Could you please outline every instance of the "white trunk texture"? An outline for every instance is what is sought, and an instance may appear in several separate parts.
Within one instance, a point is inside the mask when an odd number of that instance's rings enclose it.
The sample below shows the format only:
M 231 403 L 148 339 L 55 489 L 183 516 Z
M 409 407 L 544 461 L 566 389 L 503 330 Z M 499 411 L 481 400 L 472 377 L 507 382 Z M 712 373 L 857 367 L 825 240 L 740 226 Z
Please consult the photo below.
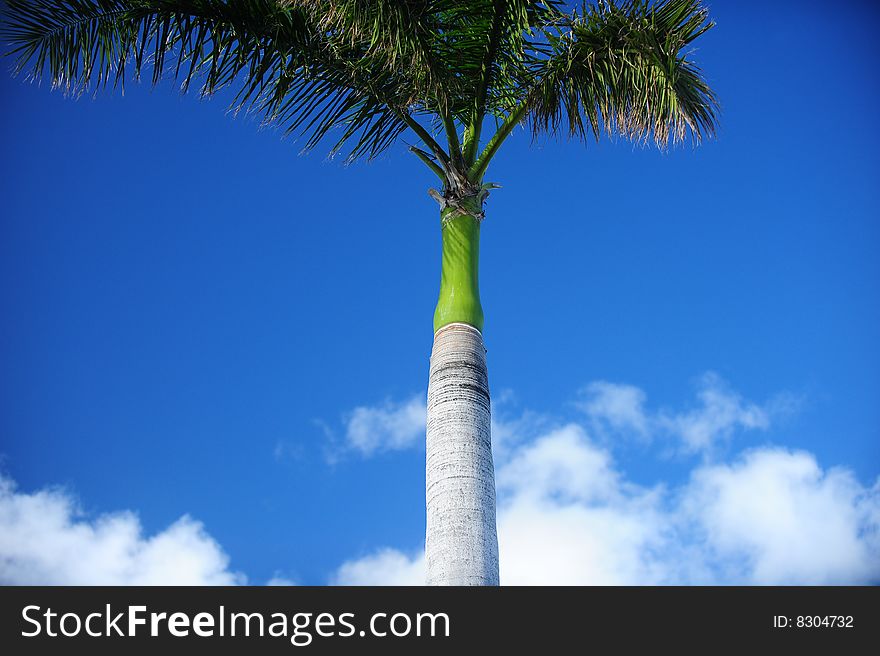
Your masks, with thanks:
M 494 471 L 491 446 L 490 403 L 484 343 L 481 333 L 472 326 L 456 323 L 444 326 L 435 334 L 430 366 L 427 408 L 426 496 L 427 514 L 426 548 L 427 580 L 428 585 L 498 585 L 499 578 Z

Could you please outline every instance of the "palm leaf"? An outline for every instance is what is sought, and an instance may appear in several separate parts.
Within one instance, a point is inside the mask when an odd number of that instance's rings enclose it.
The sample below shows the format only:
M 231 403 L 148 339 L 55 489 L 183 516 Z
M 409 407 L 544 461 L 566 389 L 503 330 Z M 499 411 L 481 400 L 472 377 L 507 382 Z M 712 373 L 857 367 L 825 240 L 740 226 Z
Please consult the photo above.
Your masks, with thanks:
M 350 159 L 376 157 L 410 127 L 428 148 L 413 151 L 447 182 L 479 184 L 487 165 L 514 126 L 528 118 L 535 133 L 563 130 L 581 138 L 606 131 L 638 139 L 653 138 L 662 145 L 691 135 L 697 139 L 714 131 L 717 101 L 686 49 L 712 25 L 697 0 L 599 0 L 597 6 L 566 15 L 559 0 L 7 0 L 2 19 L 2 33 L 16 62 L 16 71 L 36 79 L 49 78 L 54 86 L 73 94 L 113 85 L 124 89 L 127 75 L 149 74 L 153 84 L 174 77 L 184 91 L 197 82 L 203 95 L 232 87 L 234 109 L 259 113 L 266 122 L 305 136 L 306 149 L 333 135 L 332 153 L 348 146 Z M 495 118 L 497 130 L 480 153 L 481 129 L 486 118 Z M 436 134 L 445 133 L 446 147 L 440 145 Z
M 169 74 L 176 78 L 184 91 L 196 80 L 200 80 L 202 94 L 211 94 L 232 84 L 237 86 L 234 108 L 261 112 L 268 123 L 280 124 L 289 132 L 309 127 L 306 147 L 313 147 L 323 136 L 336 129 L 341 135 L 333 151 L 346 142 L 352 144 L 351 157 L 379 155 L 408 125 L 403 115 L 414 96 L 402 78 L 383 69 L 377 70 L 363 64 L 364 46 L 350 46 L 328 38 L 294 2 L 269 0 L 7 0 L 3 34 L 17 60 L 16 72 L 28 71 L 31 78 L 49 77 L 54 87 L 76 94 L 111 84 L 124 87 L 127 70 L 139 79 L 143 71 L 151 70 L 154 85 Z
M 596 7 L 568 17 L 561 33 L 551 36 L 552 54 L 537 74 L 539 80 L 531 95 L 529 112 L 534 133 L 555 132 L 565 126 L 571 135 L 583 138 L 590 132 L 597 138 L 603 130 L 638 140 L 652 138 L 661 146 L 690 137 L 697 141 L 715 131 L 717 99 L 686 50 L 697 38 L 713 26 L 699 0 L 663 0 L 652 5 L 644 0 L 618 1 L 600 0 Z

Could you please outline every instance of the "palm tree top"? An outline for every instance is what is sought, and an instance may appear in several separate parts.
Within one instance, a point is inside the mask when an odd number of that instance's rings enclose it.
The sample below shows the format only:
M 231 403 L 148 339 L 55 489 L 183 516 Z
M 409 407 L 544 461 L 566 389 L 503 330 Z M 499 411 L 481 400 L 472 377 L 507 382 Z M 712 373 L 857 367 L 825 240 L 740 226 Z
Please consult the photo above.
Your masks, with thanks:
M 51 80 L 53 86 L 74 94 L 110 85 L 124 88 L 127 75 L 150 73 L 153 84 L 171 76 L 185 91 L 197 82 L 203 95 L 229 87 L 235 91 L 234 109 L 258 112 L 266 122 L 305 136 L 307 149 L 331 135 L 333 154 L 347 147 L 349 160 L 376 157 L 411 128 L 423 143 L 412 151 L 444 181 L 447 193 L 480 185 L 492 156 L 515 127 L 527 121 L 534 134 L 564 133 L 585 141 L 606 132 L 661 145 L 713 135 L 716 125 L 717 99 L 691 57 L 693 41 L 713 26 L 699 0 L 604 0 L 569 11 L 559 0 L 114 0 L 7 0 L 2 19 L 2 37 L 15 61 L 15 72 Z M 495 131 L 483 140 L 484 125 Z

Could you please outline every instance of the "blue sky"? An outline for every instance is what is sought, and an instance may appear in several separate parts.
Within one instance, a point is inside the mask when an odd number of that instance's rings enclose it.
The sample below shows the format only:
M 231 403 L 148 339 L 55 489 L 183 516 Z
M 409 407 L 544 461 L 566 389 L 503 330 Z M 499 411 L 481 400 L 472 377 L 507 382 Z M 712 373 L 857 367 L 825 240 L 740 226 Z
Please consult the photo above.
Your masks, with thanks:
M 482 240 L 481 277 L 490 377 L 503 453 L 497 453 L 502 514 L 502 578 L 556 581 L 561 574 L 545 568 L 550 542 L 566 543 L 581 580 L 625 581 L 880 581 L 880 321 L 878 64 L 874 36 L 879 11 L 868 2 L 826 3 L 784 2 L 709 2 L 717 27 L 701 39 L 697 58 L 723 103 L 720 135 L 700 148 L 680 147 L 666 154 L 620 140 L 584 145 L 514 133 L 486 176 L 504 186 L 489 198 Z M 277 577 L 305 584 L 417 578 L 424 531 L 424 461 L 419 414 L 426 383 L 440 268 L 437 205 L 425 194 L 433 178 L 400 144 L 374 163 L 347 166 L 326 159 L 324 148 L 299 157 L 299 144 L 225 112 L 225 100 L 181 97 L 171 84 L 73 101 L 5 74 L 0 77 L 0 309 L 0 447 L 6 529 L 21 531 L 13 552 L 35 536 L 96 550 L 112 517 L 138 552 L 181 534 L 199 544 L 192 557 L 214 574 L 257 583 Z M 844 516 L 835 546 L 815 545 L 799 569 L 785 570 L 781 554 L 834 528 L 811 518 L 810 504 Z M 758 510 L 745 490 L 781 490 L 791 498 L 780 517 L 755 518 L 767 540 L 746 538 Z M 46 579 L 47 566 L 6 554 L 5 580 Z M 704 570 L 682 574 L 668 564 L 700 550 Z M 622 542 L 591 543 L 606 516 Z M 560 489 L 545 486 L 548 461 L 566 473 Z M 58 519 L 50 528 L 33 523 L 41 511 Z M 55 581 L 76 580 L 53 560 Z M 626 532 L 637 524 L 657 527 L 649 536 Z M 661 543 L 663 563 L 645 562 Z M 593 477 L 607 484 L 588 493 Z

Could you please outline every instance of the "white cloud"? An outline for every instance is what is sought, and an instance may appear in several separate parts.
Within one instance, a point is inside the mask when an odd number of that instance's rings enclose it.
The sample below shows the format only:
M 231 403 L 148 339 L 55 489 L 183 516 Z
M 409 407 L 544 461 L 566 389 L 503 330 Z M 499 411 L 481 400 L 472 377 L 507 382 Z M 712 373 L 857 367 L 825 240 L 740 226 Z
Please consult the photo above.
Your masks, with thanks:
M 615 463 L 611 451 L 589 437 L 589 427 L 571 423 L 541 431 L 537 436 L 505 435 L 506 456 L 497 461 L 498 519 L 502 584 L 551 584 L 832 584 L 877 583 L 880 579 L 880 481 L 866 488 L 845 468 L 822 469 L 812 454 L 773 447 L 749 450 L 727 463 L 698 463 L 685 482 L 670 489 L 662 484 L 647 487 L 631 482 Z M 590 387 L 595 403 L 592 416 L 628 432 L 643 426 L 649 437 L 674 430 L 683 442 L 704 448 L 711 440 L 722 439 L 737 427 L 769 429 L 771 412 L 744 400 L 712 375 L 702 380 L 697 407 L 678 412 L 646 413 L 643 409 L 644 394 L 638 388 L 604 383 Z M 424 554 L 384 549 L 372 555 L 345 563 L 336 576 L 336 582 L 371 584 L 420 584 L 424 579 Z
M 584 430 L 576 424 L 568 424 L 545 435 L 517 450 L 509 461 L 497 471 L 496 483 L 499 493 L 541 499 L 589 501 L 599 499 L 606 499 L 608 494 L 616 494 L 618 486 L 617 475 L 613 468 L 610 453 L 596 448 L 584 448 L 588 444 Z
M 581 405 L 582 410 L 595 420 L 605 422 L 613 429 L 617 431 L 632 431 L 642 436 L 647 435 L 649 428 L 649 418 L 644 409 L 645 395 L 643 391 L 637 387 L 629 385 L 617 384 L 606 381 L 597 381 L 588 385 L 583 391 L 585 398 Z
M 499 540 L 503 583 L 510 585 L 549 584 L 647 584 L 664 582 L 663 573 L 656 572 L 651 552 L 665 544 L 665 528 L 658 508 L 661 497 L 658 490 L 644 489 L 624 481 L 614 466 L 610 452 L 590 442 L 583 428 L 572 424 L 542 436 L 524 448 L 499 470 Z
M 822 470 L 811 454 L 769 447 L 748 452 L 730 464 L 697 466 L 687 484 L 669 492 L 661 486 L 647 488 L 628 483 L 611 465 L 610 454 L 590 442 L 580 430 L 569 429 L 541 438 L 500 471 L 499 536 L 504 584 L 660 584 L 667 583 L 800 584 L 846 584 L 876 582 L 880 577 L 880 484 L 866 489 L 845 469 Z
M 202 524 L 185 515 L 154 536 L 144 536 L 137 516 L 130 512 L 107 514 L 91 519 L 86 517 L 69 494 L 59 490 L 42 490 L 30 494 L 16 491 L 14 484 L 9 478 L 0 477 L 0 584 L 9 585 L 227 585 L 245 583 L 243 575 L 228 570 L 229 559 L 220 546 L 204 529 Z
M 709 453 L 721 443 L 728 442 L 736 430 L 765 430 L 769 427 L 771 414 L 789 411 L 791 404 L 782 401 L 791 397 L 781 396 L 763 405 L 744 401 L 740 395 L 729 388 L 720 377 L 711 372 L 703 375 L 698 382 L 696 407 L 677 412 L 666 410 L 650 411 L 645 408 L 646 394 L 638 387 L 601 381 L 589 384 L 582 392 L 583 399 L 577 405 L 588 417 L 591 428 L 600 434 L 633 434 L 641 438 L 672 437 L 684 453 Z
M 426 402 L 422 395 L 417 395 L 402 403 L 387 402 L 378 406 L 361 406 L 354 409 L 348 416 L 346 421 L 345 436 L 346 446 L 368 456 L 378 451 L 404 449 L 418 444 L 424 440 L 426 417 Z
M 709 466 L 697 470 L 684 498 L 684 513 L 694 521 L 708 548 L 707 558 L 730 570 L 728 576 L 761 584 L 853 584 L 877 581 L 880 573 L 880 480 L 871 488 L 864 488 L 847 469 L 838 468 L 822 471 L 812 453 L 779 449 L 762 449 L 749 452 L 732 464 Z
M 745 402 L 740 395 L 730 390 L 718 376 L 710 373 L 702 378 L 698 392 L 699 406 L 687 412 L 675 414 L 662 414 L 658 417 L 659 425 L 680 438 L 686 451 L 691 452 L 708 451 L 718 440 L 728 440 L 736 429 L 767 429 L 770 423 L 768 411 L 753 403 Z
M 273 458 L 277 463 L 301 460 L 305 457 L 305 450 L 302 444 L 289 440 L 277 440 L 273 449 Z
M 424 585 L 426 578 L 424 556 L 424 552 L 409 555 L 394 549 L 382 549 L 375 553 L 362 558 L 345 562 L 337 571 L 332 580 L 332 584 L 339 585 L 370 586 L 375 585 L 398 585 L 415 586 Z
M 511 416 L 503 407 L 507 403 L 498 403 L 494 399 L 492 403 L 491 434 L 493 456 L 496 462 L 506 461 L 527 438 L 538 434 L 542 431 L 553 426 L 554 422 L 541 414 L 526 410 L 517 416 Z
M 614 440 L 596 441 L 595 427 L 622 433 L 643 432 L 648 441 L 674 433 L 682 443 L 705 449 L 738 428 L 769 428 L 774 404 L 756 405 L 727 388 L 716 376 L 702 379 L 697 405 L 682 411 L 646 412 L 643 391 L 631 386 L 597 382 L 588 387 L 585 422 L 554 423 L 550 417 L 525 412 L 519 419 L 500 418 L 493 425 L 501 446 L 496 451 L 501 578 L 503 584 L 868 584 L 880 582 L 880 479 L 867 487 L 845 468 L 823 469 L 809 452 L 772 447 L 749 450 L 726 462 L 697 463 L 686 480 L 676 486 L 635 484 L 618 466 L 611 450 Z M 88 517 L 63 490 L 17 491 L 12 481 L 0 476 L 0 584 L 243 584 L 246 577 L 229 569 L 229 558 L 199 522 L 185 516 L 155 535 L 145 536 L 136 514 L 125 512 Z M 403 403 L 357 408 L 349 417 L 346 434 L 349 446 L 366 454 L 414 444 L 424 432 L 424 404 L 418 396 Z M 330 582 L 345 585 L 422 585 L 425 579 L 424 552 L 385 548 L 341 564 Z M 291 585 L 295 582 L 277 572 L 269 585 Z

